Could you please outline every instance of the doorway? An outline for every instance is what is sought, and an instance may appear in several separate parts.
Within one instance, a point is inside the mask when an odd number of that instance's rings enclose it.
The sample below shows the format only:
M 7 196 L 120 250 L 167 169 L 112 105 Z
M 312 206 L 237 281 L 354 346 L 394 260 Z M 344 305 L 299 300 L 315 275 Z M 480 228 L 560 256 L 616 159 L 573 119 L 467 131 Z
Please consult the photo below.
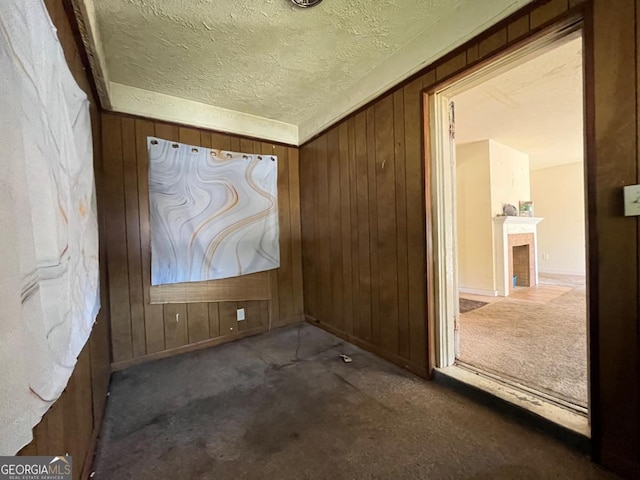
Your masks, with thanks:
M 576 27 L 541 38 L 449 84 L 426 94 L 428 101 L 427 134 L 432 223 L 434 312 L 436 367 L 445 372 L 466 371 L 463 381 L 490 380 L 584 418 L 582 433 L 588 432 L 588 400 L 585 190 L 582 74 L 582 31 Z M 522 114 L 528 106 L 535 114 Z M 573 111 L 569 122 L 565 117 Z

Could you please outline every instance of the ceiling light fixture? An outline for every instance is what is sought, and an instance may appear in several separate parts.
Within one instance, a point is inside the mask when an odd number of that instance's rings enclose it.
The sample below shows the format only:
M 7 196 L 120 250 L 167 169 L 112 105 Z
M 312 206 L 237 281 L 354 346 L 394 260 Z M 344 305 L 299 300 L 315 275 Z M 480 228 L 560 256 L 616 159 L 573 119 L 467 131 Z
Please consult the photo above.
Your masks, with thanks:
M 323 1 L 321 0 L 291 0 L 292 3 L 297 6 L 301 8 L 307 8 L 315 6 L 321 3 Z

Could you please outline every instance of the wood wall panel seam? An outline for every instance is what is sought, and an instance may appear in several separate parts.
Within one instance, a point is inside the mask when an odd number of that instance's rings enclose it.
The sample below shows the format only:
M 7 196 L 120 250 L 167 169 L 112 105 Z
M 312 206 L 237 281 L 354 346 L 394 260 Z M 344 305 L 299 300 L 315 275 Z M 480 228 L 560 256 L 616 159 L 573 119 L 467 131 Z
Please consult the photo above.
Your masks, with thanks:
M 358 320 L 360 310 L 357 306 L 360 302 L 359 263 L 359 231 L 358 227 L 360 223 L 358 213 L 357 171 L 356 140 L 356 118 L 355 116 L 348 121 L 348 156 L 349 160 L 350 202 L 350 216 L 352 224 L 356 226 L 356 228 L 351 227 L 351 279 L 353 300 L 352 305 L 352 316 L 349 320 L 350 324 L 350 330 L 346 330 L 348 334 L 355 335 L 359 324 Z
M 291 224 L 291 234 L 292 276 L 294 311 L 295 316 L 304 314 L 303 286 L 302 257 L 302 247 L 300 190 L 300 175 L 299 152 L 298 148 L 288 148 L 289 167 L 290 199 L 291 216 L 290 220 Z
M 337 127 L 328 133 L 328 141 L 327 158 L 329 199 L 328 203 L 329 217 L 329 229 L 330 233 L 329 240 L 329 254 L 331 270 L 330 278 L 331 288 L 331 316 L 338 325 L 343 326 L 344 322 L 344 312 L 342 278 L 342 239 L 341 235 L 342 225 L 340 168 L 339 145 L 339 133 Z
M 107 239 L 107 259 L 109 274 L 112 354 L 114 359 L 119 360 L 132 357 L 132 340 L 130 318 L 128 274 L 125 237 L 125 220 L 122 178 L 123 174 L 122 169 L 121 132 L 120 119 L 112 115 L 104 115 L 102 119 L 103 154 L 106 185 L 105 192 L 106 197 Z
M 409 358 L 409 328 L 407 263 L 408 259 L 407 244 L 407 214 L 406 191 L 406 172 L 404 142 L 404 91 L 399 89 L 394 95 L 394 148 L 395 162 L 396 200 L 395 204 L 396 212 L 397 243 L 396 260 L 398 268 L 397 281 L 398 315 L 398 353 L 401 357 Z
M 132 356 L 146 355 L 146 332 L 144 326 L 144 314 L 140 254 L 139 246 L 140 240 L 138 188 L 135 135 L 135 122 L 131 119 L 121 119 L 121 130 L 123 165 L 123 178 L 125 209 L 125 222 L 126 234 L 125 241 L 127 253 L 127 268 L 129 288 L 129 310 L 132 342 Z
M 369 213 L 369 229 L 370 253 L 369 257 L 370 265 L 371 299 L 370 315 L 371 327 L 371 338 L 374 345 L 380 346 L 381 342 L 381 335 L 379 303 L 379 269 L 378 246 L 378 220 L 377 183 L 377 155 L 375 139 L 375 105 L 366 111 L 367 127 L 367 135 L 366 142 L 368 169 L 368 191 Z

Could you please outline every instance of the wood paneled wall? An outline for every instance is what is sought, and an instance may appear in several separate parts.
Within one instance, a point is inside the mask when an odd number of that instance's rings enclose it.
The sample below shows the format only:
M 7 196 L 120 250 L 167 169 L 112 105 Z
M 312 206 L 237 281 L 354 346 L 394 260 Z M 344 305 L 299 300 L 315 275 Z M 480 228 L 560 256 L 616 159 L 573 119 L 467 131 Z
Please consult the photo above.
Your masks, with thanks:
M 587 127 L 587 175 L 589 247 L 591 408 L 593 456 L 606 466 L 630 478 L 640 478 L 640 338 L 639 334 L 640 282 L 640 226 L 637 218 L 623 217 L 622 185 L 640 183 L 639 138 L 639 38 L 640 0 L 620 0 L 614 9 L 608 1 L 555 0 L 537 1 L 503 21 L 302 146 L 300 155 L 305 313 L 311 322 L 426 377 L 434 334 L 427 331 L 428 291 L 430 285 L 426 277 L 428 253 L 423 135 L 422 90 L 441 84 L 544 31 L 554 23 L 581 16 L 585 22 L 585 86 Z
M 307 315 L 328 329 L 422 375 L 426 375 L 426 354 L 425 307 L 426 303 L 423 162 L 421 151 L 421 113 L 419 93 L 423 85 L 421 79 L 383 98 L 370 107 L 336 126 L 301 149 L 301 192 L 305 309 Z
M 101 301 L 102 307 L 99 313 L 90 338 L 79 356 L 75 369 L 64 392 L 34 429 L 34 440 L 20 451 L 20 455 L 73 455 L 73 479 L 88 478 L 105 405 L 110 373 L 109 308 L 109 299 L 104 242 L 101 234 L 100 264 L 101 268 Z M 84 68 L 79 47 L 74 34 L 74 24 L 69 22 L 69 15 L 73 18 L 71 3 L 67 0 L 44 0 L 55 26 L 69 66 L 76 81 L 90 98 L 96 184 L 99 197 L 102 189 L 101 136 L 99 107 L 92 93 L 89 80 Z M 100 230 L 104 233 L 103 206 L 99 198 L 98 203 Z
M 267 330 L 270 318 L 273 327 L 300 321 L 303 317 L 302 276 L 298 165 L 298 149 L 184 126 L 112 113 L 103 113 L 102 123 L 106 189 L 104 200 L 107 205 L 107 250 L 109 270 L 113 367 L 117 369 L 142 361 L 164 357 L 190 350 L 209 346 Z M 266 274 L 270 284 L 271 300 L 253 300 L 226 302 L 152 304 L 150 300 L 150 277 L 151 271 L 148 182 L 147 135 L 199 146 L 252 153 L 273 154 L 278 155 L 278 191 L 281 267 Z M 246 321 L 236 322 L 236 308 L 246 308 Z
M 640 60 L 638 56 L 640 45 L 640 0 L 626 0 L 615 3 L 615 9 L 607 0 L 594 0 L 586 22 L 586 53 L 589 59 L 586 82 L 587 108 L 587 132 L 589 211 L 589 242 L 592 248 L 590 263 L 590 287 L 593 298 L 590 311 L 592 318 L 598 319 L 590 327 L 592 403 L 599 407 L 592 412 L 593 435 L 600 460 L 628 478 L 640 478 L 640 223 L 637 217 L 623 217 L 623 186 L 640 183 L 639 131 L 640 109 Z

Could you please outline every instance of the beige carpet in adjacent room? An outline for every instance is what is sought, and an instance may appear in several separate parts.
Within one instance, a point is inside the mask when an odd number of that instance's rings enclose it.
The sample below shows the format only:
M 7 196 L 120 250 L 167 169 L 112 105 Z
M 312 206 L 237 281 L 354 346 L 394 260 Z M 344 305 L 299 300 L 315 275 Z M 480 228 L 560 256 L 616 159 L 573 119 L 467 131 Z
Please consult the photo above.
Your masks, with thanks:
M 588 396 L 587 392 L 586 297 L 583 277 L 541 276 L 540 288 L 550 285 L 572 287 L 567 292 L 544 303 L 517 299 L 509 297 L 461 315 L 460 328 L 460 361 L 513 379 L 523 384 L 586 407 Z

